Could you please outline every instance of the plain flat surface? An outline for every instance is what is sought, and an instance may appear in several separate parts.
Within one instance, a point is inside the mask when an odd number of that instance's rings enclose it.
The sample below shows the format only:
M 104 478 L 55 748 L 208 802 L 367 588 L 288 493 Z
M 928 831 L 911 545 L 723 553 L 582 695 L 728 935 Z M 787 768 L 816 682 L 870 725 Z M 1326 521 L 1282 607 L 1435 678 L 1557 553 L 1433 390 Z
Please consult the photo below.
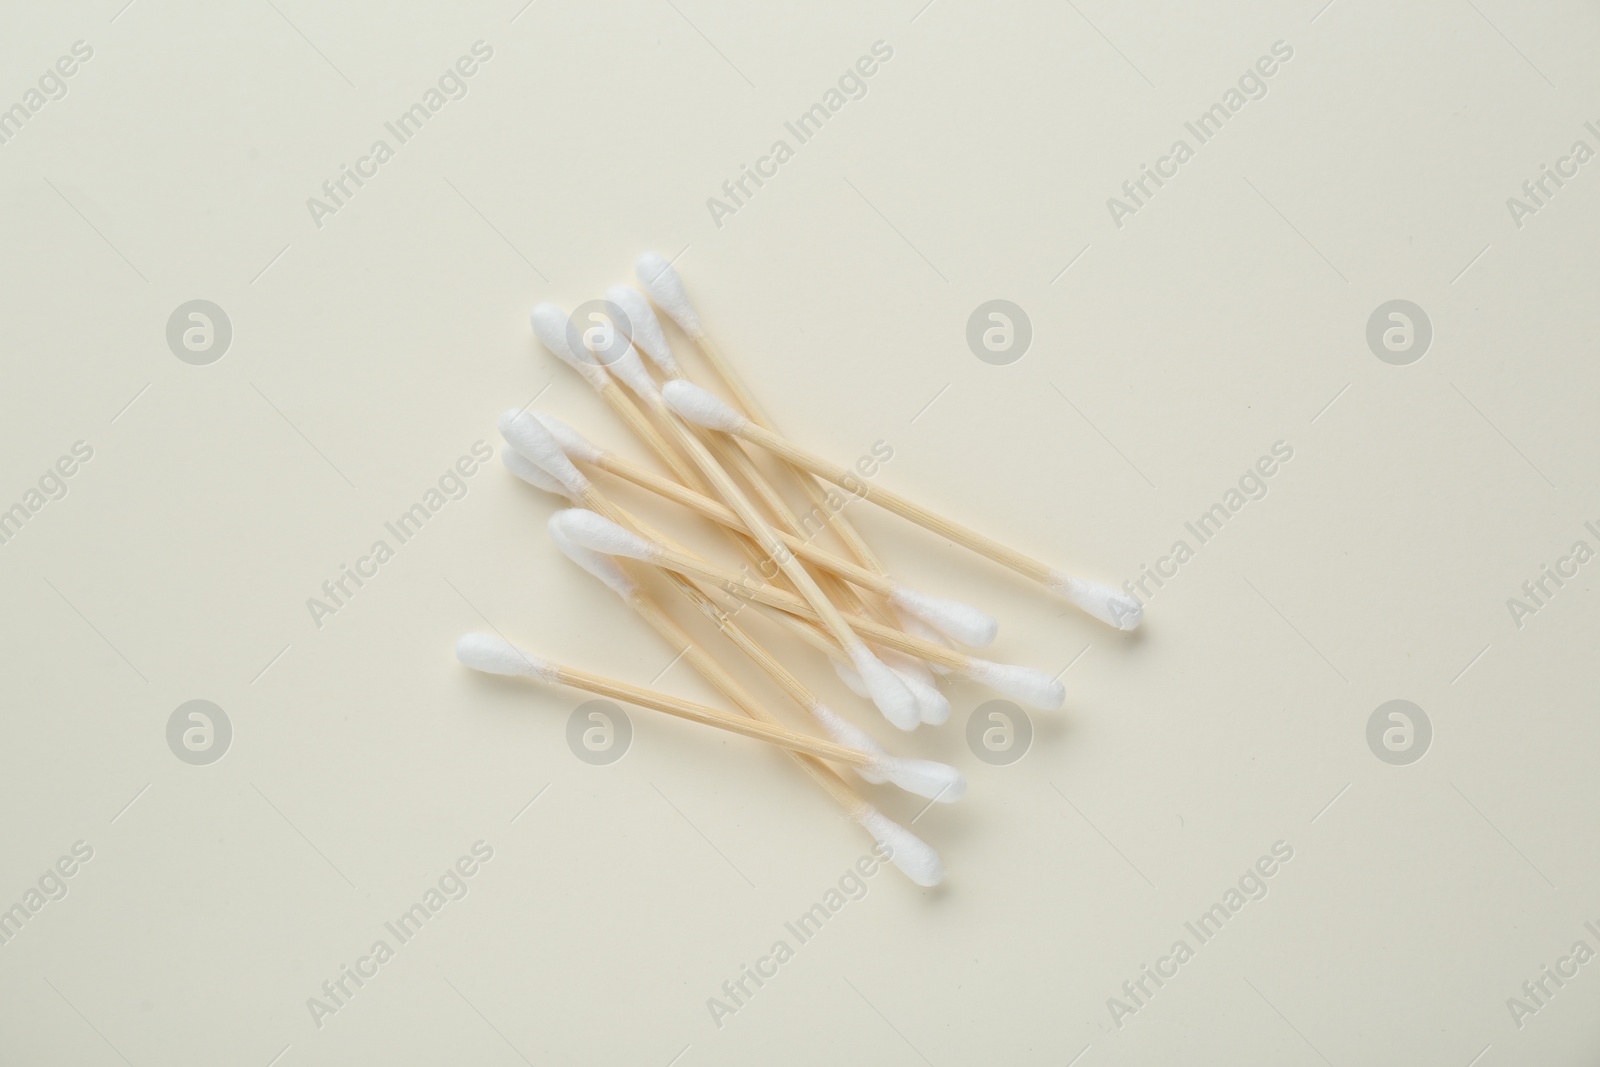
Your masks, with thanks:
M 94 55 L 0 152 L 0 330 L 8 365 L 0 413 L 0 503 L 9 508 L 81 440 L 94 454 L 0 551 L 6 713 L 0 756 L 0 908 L 18 903 L 79 840 L 94 854 L 0 951 L 0 1060 L 16 1064 L 667 1063 L 1584 1064 L 1600 1056 L 1600 964 L 1588 963 L 1517 1024 L 1506 1004 L 1598 927 L 1594 562 L 1516 625 L 1506 602 L 1600 525 L 1594 363 L 1598 162 L 1587 163 L 1518 227 L 1506 202 L 1600 123 L 1594 8 L 1580 3 L 1009 4 L 742 5 L 701 0 L 348 6 L 107 0 L 86 7 L 12 6 L 0 42 L 0 106 L 16 102 L 79 39 Z M 492 623 L 546 655 L 702 700 L 711 693 L 619 603 L 553 553 L 540 527 L 555 506 L 490 463 L 402 546 L 385 529 L 528 400 L 642 458 L 584 385 L 533 346 L 526 309 L 594 298 L 648 248 L 676 259 L 705 319 L 789 434 L 842 461 L 889 442 L 882 482 L 1049 560 L 1120 584 L 1155 563 L 1279 441 L 1294 455 L 1150 600 L 1147 629 L 1130 639 L 886 516 L 858 510 L 869 538 L 910 585 L 984 605 L 1003 622 L 994 657 L 1067 672 L 1065 712 L 1035 716 L 1032 750 L 1010 767 L 979 763 L 963 731 L 986 691 L 953 685 L 950 725 L 894 738 L 803 648 L 781 645 L 806 678 L 903 752 L 956 761 L 972 779 L 967 801 L 937 808 L 877 791 L 879 806 L 941 849 L 950 877 L 936 892 L 883 872 L 803 945 L 784 926 L 821 900 L 871 844 L 776 754 L 641 713 L 620 763 L 582 764 L 563 741 L 575 695 L 470 677 L 449 655 L 456 634 Z M 1281 40 L 1293 58 L 1119 228 L 1106 204 Z M 320 227 L 306 205 L 480 40 L 493 56 Z M 980 362 L 963 336 L 973 308 L 998 297 L 1026 309 L 1034 341 L 1014 365 Z M 1423 307 L 1435 337 L 1420 362 L 1389 366 L 1366 346 L 1367 317 L 1393 298 Z M 167 349 L 167 317 L 193 298 L 221 305 L 234 333 L 222 360 L 192 367 Z M 224 708 L 234 737 L 220 762 L 191 767 L 167 747 L 168 717 L 193 698 Z M 1392 698 L 1424 708 L 1434 735 L 1421 761 L 1394 767 L 1367 747 L 1368 717 Z M 785 130 L 880 40 L 894 55 L 806 144 Z M 494 854 L 403 944 L 386 929 L 480 841 Z M 1293 856 L 1204 944 L 1188 928 L 1281 841 Z M 318 627 L 305 602 L 383 538 L 395 556 Z M 795 955 L 720 1028 L 706 1003 L 782 939 Z M 782 138 L 794 154 L 719 227 L 705 203 Z M 306 1002 L 383 939 L 395 953 L 318 1027 Z M 1193 956 L 1134 1002 L 1125 991 L 1183 940 Z

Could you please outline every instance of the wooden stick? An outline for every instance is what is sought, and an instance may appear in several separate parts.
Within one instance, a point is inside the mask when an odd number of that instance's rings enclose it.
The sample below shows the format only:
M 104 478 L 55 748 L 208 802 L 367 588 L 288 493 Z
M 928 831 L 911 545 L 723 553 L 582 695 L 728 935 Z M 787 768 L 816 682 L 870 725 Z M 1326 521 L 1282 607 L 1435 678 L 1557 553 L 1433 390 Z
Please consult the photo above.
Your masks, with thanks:
M 898 494 L 866 482 L 849 471 L 805 450 L 784 438 L 752 422 L 745 422 L 731 433 L 817 475 L 863 499 L 868 500 L 934 533 L 1014 570 L 1037 582 L 1052 586 L 1058 577 L 1055 569 L 971 529 L 947 519 Z
M 664 569 L 713 584 L 736 597 L 761 603 L 813 622 L 824 621 L 805 599 L 770 585 L 748 582 L 744 576 L 711 563 L 701 558 L 658 542 L 659 546 L 651 562 Z M 855 633 L 874 642 L 953 669 L 961 670 L 972 666 L 972 657 L 942 645 L 909 635 L 895 628 L 853 613 L 839 613 Z
M 794 462 L 784 461 L 817 509 L 822 510 L 829 524 L 841 538 L 849 550 L 863 566 L 882 575 L 888 574 L 886 570 L 856 529 L 843 515 L 827 507 L 825 495 L 812 474 Z M 694 336 L 697 346 L 748 417 L 758 426 L 776 432 L 772 420 L 734 370 L 730 362 L 703 329 Z
M 863 656 L 869 661 L 874 658 L 840 612 L 826 596 L 800 561 L 776 535 L 757 510 L 708 450 L 665 404 L 657 395 L 648 401 L 656 413 L 672 430 L 681 445 L 731 508 L 737 513 L 763 552 L 776 562 L 810 607 L 854 661 Z M 897 684 L 895 688 L 901 692 L 905 701 L 912 700 L 910 693 Z M 885 671 L 885 678 L 894 677 Z
M 608 380 L 599 390 L 601 397 L 668 467 L 683 484 L 704 493 L 711 491 L 706 482 L 678 451 L 671 446 L 628 395 L 614 380 Z
M 813 694 L 766 649 L 734 621 L 732 615 L 680 573 L 659 567 L 680 592 L 718 625 L 719 630 L 740 648 L 798 703 L 808 710 L 817 702 Z M 583 503 L 642 537 L 668 547 L 688 559 L 697 558 L 687 549 L 591 489 Z M 712 673 L 700 672 L 729 698 L 742 707 L 748 702 L 761 710 L 745 709 L 756 715 L 766 712 L 713 658 L 707 665 Z M 779 612 L 780 618 L 806 631 L 801 635 L 827 655 L 838 656 L 842 651 L 837 642 L 814 622 L 806 622 Z M 694 644 L 691 638 L 655 605 L 656 613 L 663 616 L 661 621 L 670 631 L 657 626 L 658 631 L 672 644 L 680 649 Z M 642 592 L 636 591 L 635 597 L 646 597 Z M 691 662 L 700 670 L 691 653 Z M 646 618 L 656 627 L 656 620 Z
M 691 666 L 726 697 L 753 719 L 781 728 L 781 722 L 741 684 L 700 644 L 672 620 L 655 600 L 641 591 L 635 591 L 628 603 L 671 646 L 681 651 Z M 791 755 L 807 774 L 849 814 L 857 818 L 868 805 L 864 798 L 829 767 L 817 760 L 791 751 Z M 722 618 L 714 617 L 725 634 L 740 636 L 734 643 L 745 649 L 745 642 L 760 648 L 749 635 L 721 613 Z M 675 583 L 683 594 L 698 606 L 716 609 L 706 597 L 685 580 L 676 578 Z
M 665 498 L 685 506 L 727 527 L 742 531 L 746 528 L 736 513 L 726 505 L 607 451 L 593 465 Z M 893 592 L 895 584 L 892 580 L 841 558 L 798 536 L 775 529 L 776 535 L 798 556 L 855 584 L 885 596 Z
M 735 622 L 731 614 L 702 592 L 700 599 L 702 610 L 718 627 L 721 632 L 765 672 L 793 701 L 809 711 L 821 703 L 815 694 L 770 652 Z M 825 643 L 831 640 L 824 632 L 798 620 L 793 620 L 798 625 L 809 626 Z
M 691 665 L 715 687 L 752 718 L 781 728 L 782 723 L 686 632 L 673 621 L 648 594 L 636 589 L 628 599 L 629 605 L 671 645 L 682 652 Z M 824 763 L 790 752 L 809 776 L 853 818 L 858 821 L 872 807 L 854 788 Z M 642 536 L 687 552 L 665 535 L 617 506 L 591 485 L 581 500 L 584 505 Z M 672 572 L 666 572 L 676 589 L 699 608 L 718 610 L 708 597 L 687 580 Z M 718 627 L 742 648 L 756 642 L 719 610 Z
M 817 628 L 823 621 L 803 598 L 770 585 L 751 583 L 742 575 L 711 563 L 618 506 L 592 486 L 579 500 L 585 506 L 659 546 L 658 557 L 649 561 L 663 571 L 707 582 L 740 599 L 761 603 L 810 622 L 825 644 L 817 646 L 830 655 L 843 653 L 849 659 L 846 647 L 828 631 Z M 946 646 L 910 635 L 892 626 L 849 612 L 842 615 L 861 634 L 879 644 L 954 670 L 965 670 L 973 666 L 973 658 Z
M 781 725 L 737 715 L 712 707 L 574 668 L 551 664 L 548 671 L 562 684 L 752 738 L 769 742 L 798 753 L 855 766 L 866 766 L 874 762 L 874 758 L 866 753 L 829 741 L 794 732 Z
M 803 543 L 803 527 L 800 520 L 747 454 L 739 443 L 724 435 L 703 431 L 707 443 L 723 462 L 756 490 L 777 521 L 774 531 L 792 550 Z M 872 611 L 886 622 L 894 622 L 877 601 L 859 596 L 856 590 L 839 580 L 837 568 L 828 568 L 831 573 L 819 576 L 819 585 L 830 600 L 843 610 Z M 886 581 L 886 574 L 873 558 L 879 569 L 875 571 L 857 565 L 845 576 L 859 587 L 871 590 L 886 598 L 894 590 L 893 583 Z M 806 472 L 785 463 L 785 468 L 807 488 L 816 489 L 816 480 Z M 822 499 L 817 506 L 823 511 L 825 523 L 834 512 Z M 830 554 L 829 561 L 838 559 Z M 800 552 L 804 559 L 809 553 Z
M 719 587 L 741 584 L 741 577 L 734 573 L 716 568 L 662 532 L 622 508 L 592 486 L 579 500 L 583 505 L 642 537 L 668 549 L 687 564 L 692 560 L 700 567 L 704 580 Z M 727 637 L 749 654 L 792 695 L 793 691 L 774 670 L 788 672 L 765 650 L 759 655 L 749 649 L 757 643 L 733 622 L 731 614 L 725 611 L 692 583 L 684 573 L 656 565 L 682 593 L 717 623 Z M 780 612 L 780 616 L 804 631 L 801 635 L 827 655 L 836 656 L 843 654 L 843 648 L 828 632 L 820 628 L 816 615 L 802 599 L 781 590 L 775 590 L 776 595 L 785 598 L 784 604 L 810 621 L 803 621 Z M 870 626 L 878 626 L 870 620 L 863 620 Z M 685 643 L 668 638 L 681 647 Z M 960 654 L 945 648 L 953 657 Z M 916 639 L 903 635 L 908 642 Z M 726 692 L 738 704 L 737 698 Z
M 680 480 L 682 484 L 704 495 L 711 493 L 709 485 L 692 464 L 666 440 L 624 389 L 611 377 L 598 389 L 603 399 Z M 729 537 L 746 557 L 759 567 L 764 557 L 762 550 L 741 524 Z M 679 425 L 669 416 L 670 425 Z

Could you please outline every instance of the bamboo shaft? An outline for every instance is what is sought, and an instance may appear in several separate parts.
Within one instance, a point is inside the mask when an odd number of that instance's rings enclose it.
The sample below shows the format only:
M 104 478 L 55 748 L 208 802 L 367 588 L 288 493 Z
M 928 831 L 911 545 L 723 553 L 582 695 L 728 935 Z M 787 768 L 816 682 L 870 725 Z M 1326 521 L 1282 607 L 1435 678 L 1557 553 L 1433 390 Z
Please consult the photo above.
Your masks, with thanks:
M 671 446 L 624 390 L 611 379 L 600 390 L 601 397 L 668 467 L 682 483 L 703 493 L 708 493 L 710 489 L 705 480 L 681 454 Z
M 799 518 L 756 466 L 738 442 L 724 434 L 706 434 L 706 442 L 729 470 L 741 476 L 750 485 L 772 513 L 776 521 L 773 532 L 793 550 L 803 543 L 803 529 Z M 836 572 L 817 575 L 818 584 L 831 603 L 843 611 L 857 610 L 864 613 L 869 609 L 868 603 L 856 591 L 839 580 Z M 854 565 L 847 576 L 859 586 L 886 596 L 893 590 L 893 584 L 885 581 L 883 574 Z M 815 487 L 815 480 L 808 473 L 783 465 L 805 484 Z M 824 518 L 833 513 L 823 501 Z M 796 551 L 805 559 L 811 553 Z M 888 615 L 879 612 L 880 616 L 889 622 Z
M 664 612 L 656 601 L 637 591 L 628 603 L 673 647 L 684 651 L 691 665 L 720 691 L 748 714 L 776 725 L 782 725 L 744 687 Z M 795 755 L 797 760 L 811 777 L 851 816 L 857 818 L 870 806 L 865 799 L 828 767 L 816 761 Z M 642 536 L 687 554 L 688 550 L 679 546 L 664 534 L 621 508 L 592 487 L 581 501 L 593 510 Z M 667 572 L 678 591 L 698 607 L 715 607 L 701 591 L 675 573 Z M 729 637 L 754 643 L 724 612 L 718 624 Z
M 686 487 L 705 495 L 712 491 L 704 478 L 679 450 L 675 448 L 666 440 L 624 389 L 611 379 L 600 391 L 602 397 Z M 729 536 L 747 558 L 759 566 L 763 557 L 761 548 L 751 540 L 751 536 L 742 526 Z
M 667 545 L 662 545 L 652 562 L 662 567 L 696 579 L 713 583 L 732 595 L 758 602 L 814 622 L 824 621 L 805 599 L 772 586 L 747 582 L 738 574 Z M 971 658 L 950 648 L 906 634 L 898 629 L 853 613 L 841 613 L 847 623 L 860 637 L 953 669 L 964 669 L 970 665 Z
M 685 658 L 696 671 L 753 719 L 781 728 L 782 723 L 721 665 L 708 651 L 672 620 L 655 600 L 642 593 L 636 593 L 629 603 L 669 645 L 684 651 Z M 830 768 L 816 760 L 791 750 L 791 755 L 807 774 L 848 813 L 857 816 L 868 803 Z M 716 621 L 730 638 L 737 631 L 736 645 L 744 649 L 746 641 L 764 654 L 764 650 L 725 615 Z M 709 601 L 686 581 L 677 586 L 693 603 L 710 605 Z
M 658 414 L 674 432 L 683 446 L 726 502 L 740 517 L 759 546 L 779 566 L 814 612 L 846 649 L 860 648 L 860 639 L 797 558 L 783 543 L 733 480 L 721 467 L 709 451 L 658 398 L 654 404 Z
M 551 669 L 562 684 L 752 738 L 769 742 L 794 751 L 855 766 L 870 765 L 874 758 L 863 752 L 829 741 L 797 733 L 781 726 L 723 711 L 719 709 L 570 667 L 560 666 Z
M 665 498 L 690 508 L 726 527 L 741 531 L 745 528 L 737 513 L 723 504 L 610 452 L 603 454 L 594 465 Z M 894 590 L 896 584 L 892 580 L 841 558 L 794 534 L 775 529 L 776 534 L 790 550 L 803 559 L 863 587 L 886 596 Z
M 703 439 L 729 470 L 738 474 L 753 488 L 776 520 L 773 533 L 805 560 L 820 550 L 805 541 L 800 520 L 736 440 L 722 434 L 706 433 Z M 825 597 L 843 613 L 856 612 L 864 615 L 877 606 L 877 602 L 864 599 L 852 587 L 841 580 L 837 565 L 844 564 L 843 575 L 860 586 L 888 597 L 895 586 L 882 575 L 827 554 L 826 559 L 835 565 L 815 577 Z M 810 475 L 784 464 L 804 484 L 815 486 L 815 481 Z M 878 615 L 886 621 L 892 621 L 880 610 Z
M 785 461 L 815 506 L 823 511 L 829 523 L 861 565 L 881 575 L 888 572 L 859 533 L 845 517 L 826 506 L 825 495 L 812 473 L 791 461 Z M 772 421 L 717 345 L 702 331 L 695 339 L 702 353 L 748 417 L 764 429 L 775 430 Z
M 770 652 L 734 621 L 729 613 L 702 593 L 701 600 L 705 612 L 718 626 L 721 631 L 754 662 L 796 703 L 809 710 L 821 704 L 811 690 Z M 810 624 L 800 623 L 796 624 L 807 626 L 825 643 L 831 639 Z
M 842 468 L 753 423 L 746 423 L 733 433 L 805 469 L 922 527 L 1039 582 L 1048 584 L 1055 570 L 1051 567 L 973 530 L 943 517 L 902 496 L 864 481 Z

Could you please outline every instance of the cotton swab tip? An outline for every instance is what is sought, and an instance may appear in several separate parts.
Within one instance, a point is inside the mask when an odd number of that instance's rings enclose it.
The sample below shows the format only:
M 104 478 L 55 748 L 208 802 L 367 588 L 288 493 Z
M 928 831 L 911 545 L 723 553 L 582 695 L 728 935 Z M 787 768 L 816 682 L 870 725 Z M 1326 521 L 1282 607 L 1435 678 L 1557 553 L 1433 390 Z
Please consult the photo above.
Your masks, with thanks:
M 965 776 L 953 766 L 929 760 L 882 756 L 872 765 L 872 769 L 886 780 L 907 792 L 940 803 L 955 803 L 965 795 L 967 785 Z
M 834 658 L 830 658 L 830 662 L 839 678 L 856 696 L 864 698 L 869 696 L 867 688 L 860 676 L 849 664 Z
M 573 457 L 591 463 L 597 462 L 606 454 L 604 450 L 591 442 L 570 426 L 551 416 L 535 412 L 534 417 L 550 434 L 560 448 L 569 458 Z
M 674 356 L 659 323 L 645 296 L 632 286 L 618 285 L 606 290 L 605 299 L 620 308 L 625 318 L 625 332 L 636 348 L 643 352 L 668 378 L 681 377 L 681 369 Z
M 588 487 L 588 480 L 571 462 L 556 440 L 539 420 L 521 409 L 509 409 L 499 418 L 498 427 L 505 440 L 522 456 L 562 484 L 567 494 L 575 496 L 582 494 Z
M 955 601 L 933 597 L 902 587 L 896 587 L 889 597 L 891 603 L 921 618 L 936 629 L 957 642 L 972 647 L 985 647 L 994 640 L 998 631 L 998 622 L 978 609 Z
M 658 253 L 646 252 L 639 256 L 635 264 L 636 277 L 650 296 L 685 332 L 697 340 L 703 337 L 705 332 L 677 273 L 670 263 Z
M 687 381 L 677 380 L 666 383 L 661 392 L 668 406 L 687 421 L 714 430 L 731 433 L 739 430 L 749 421 L 731 407 L 709 392 Z
M 607 353 L 602 362 L 618 380 L 637 396 L 648 401 L 659 399 L 660 392 L 632 344 L 626 342 L 620 350 Z
M 1065 702 L 1065 690 L 1059 681 L 1040 671 L 1023 666 L 1004 664 L 972 658 L 965 671 L 968 676 L 1001 693 L 1039 710 L 1058 710 Z
M 571 499 L 571 493 L 560 481 L 516 451 L 510 444 L 502 445 L 501 458 L 504 466 L 516 476 L 538 489 L 565 498 Z
M 858 776 L 874 785 L 887 781 L 906 791 L 925 798 L 943 803 L 953 803 L 965 795 L 966 779 L 955 767 L 933 761 L 895 757 L 888 754 L 874 738 L 825 705 L 817 703 L 811 709 L 814 716 L 834 741 L 867 753 L 875 758 L 873 763 L 855 769 Z
M 587 352 L 580 354 L 573 349 L 568 339 L 569 316 L 557 306 L 547 302 L 534 307 L 530 313 L 530 319 L 534 332 L 543 346 L 554 355 L 583 375 L 590 385 L 598 390 L 604 387 L 609 380 L 605 372 Z
M 657 547 L 593 511 L 582 509 L 567 509 L 553 515 L 550 521 L 551 529 L 557 530 L 570 541 L 584 548 L 609 556 L 621 556 L 651 562 L 657 555 Z
M 1052 574 L 1049 584 L 1052 588 L 1089 615 L 1120 630 L 1130 631 L 1138 627 L 1142 620 L 1143 606 L 1136 598 L 1098 582 L 1082 579 L 1060 572 Z
M 929 725 L 940 725 L 948 720 L 952 709 L 949 700 L 937 687 L 910 671 L 898 668 L 891 668 L 910 692 L 917 703 L 919 715 L 922 722 Z
M 944 647 L 951 647 L 950 639 L 930 626 L 925 621 L 913 614 L 900 610 L 895 613 L 902 630 L 908 634 Z M 934 675 L 946 676 L 953 672 L 948 666 L 930 661 L 926 665 Z
M 929 725 L 939 725 L 948 720 L 951 710 L 949 701 L 937 686 L 937 682 L 926 661 L 904 652 L 891 649 L 880 649 L 879 654 L 886 664 L 898 675 L 917 701 L 922 722 Z
M 539 678 L 556 681 L 554 668 L 544 661 L 520 649 L 497 636 L 483 633 L 465 634 L 457 640 L 456 651 L 457 659 L 469 668 L 482 672 L 500 675 Z
M 847 649 L 854 668 L 867 688 L 872 700 L 889 722 L 904 731 L 914 730 L 922 721 L 921 711 L 915 698 L 899 677 L 868 650 L 865 645 L 857 642 L 855 647 Z
M 812 714 L 830 737 L 837 743 L 854 748 L 880 759 L 887 755 L 882 747 L 872 736 L 842 717 L 826 705 L 816 703 L 811 706 Z M 859 777 L 872 784 L 880 784 L 887 779 L 876 772 L 869 765 L 854 768 Z
M 890 851 L 890 860 L 917 885 L 925 887 L 935 886 L 942 880 L 944 872 L 943 864 L 935 850 L 906 829 L 884 816 L 874 808 L 868 806 L 858 819 L 865 830 Z
M 637 584 L 617 563 L 613 557 L 601 554 L 575 543 L 556 520 L 557 516 L 552 516 L 547 528 L 552 540 L 563 554 L 600 580 L 626 601 L 631 599 L 637 590 Z

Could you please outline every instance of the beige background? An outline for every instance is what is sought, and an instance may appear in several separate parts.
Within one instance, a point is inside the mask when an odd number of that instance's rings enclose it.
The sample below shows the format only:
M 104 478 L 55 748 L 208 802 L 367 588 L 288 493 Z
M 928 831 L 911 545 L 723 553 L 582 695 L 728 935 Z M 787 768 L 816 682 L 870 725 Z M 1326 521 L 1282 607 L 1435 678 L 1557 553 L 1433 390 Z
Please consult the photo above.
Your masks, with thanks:
M 1517 229 L 1504 202 L 1600 120 L 1593 6 L 1474 0 L 1268 4 L 735 4 L 701 0 L 404 5 L 100 0 L 10 8 L 0 40 L 0 104 L 10 106 L 78 39 L 95 55 L 0 153 L 0 329 L 8 366 L 0 416 L 0 502 L 9 507 L 79 439 L 94 456 L 0 553 L 6 711 L 0 758 L 0 907 L 10 907 L 80 839 L 94 856 L 0 953 L 0 1059 L 9 1064 L 677 1063 L 1582 1064 L 1600 1057 L 1600 964 L 1588 965 L 1519 1030 L 1505 1003 L 1600 921 L 1595 762 L 1595 563 L 1518 630 L 1505 602 L 1600 520 L 1594 411 L 1596 163 Z M 554 506 L 491 464 L 335 616 L 314 627 L 305 603 L 515 405 L 531 400 L 629 452 L 623 432 L 579 381 L 532 345 L 527 307 L 594 298 L 648 248 L 676 259 L 707 321 L 790 434 L 846 461 L 882 438 L 897 449 L 881 480 L 1043 557 L 1119 583 L 1154 561 L 1277 440 L 1295 457 L 1151 602 L 1147 630 L 1130 640 L 878 513 L 861 523 L 907 582 L 989 607 L 1004 623 L 994 656 L 1066 672 L 1069 700 L 1014 766 L 980 764 L 961 729 L 987 692 L 953 685 L 951 724 L 886 741 L 966 768 L 970 798 L 916 818 L 950 870 L 937 892 L 882 873 L 721 1029 L 705 1003 L 829 888 L 869 844 L 777 755 L 640 713 L 623 760 L 591 768 L 563 742 L 575 694 L 482 681 L 453 663 L 451 641 L 485 620 L 566 661 L 703 699 L 703 686 L 607 594 L 553 553 L 540 527 Z M 1110 197 L 1279 39 L 1294 59 L 1133 218 L 1111 224 Z M 704 203 L 880 39 L 894 59 L 736 215 L 715 226 Z M 494 57 L 338 214 L 314 226 L 305 202 L 480 39 Z M 480 839 L 495 852 L 454 901 L 319 1029 L 305 1003 Z M 1120 1030 L 1106 1005 L 1278 840 L 1293 861 Z M 1417 302 L 1434 324 L 1431 350 L 1409 367 L 1380 363 L 1363 339 L 1368 315 L 1395 297 Z M 1035 337 L 1020 362 L 990 367 L 965 346 L 968 314 L 993 297 L 1024 307 Z M 219 763 L 190 767 L 166 746 L 168 716 L 197 697 L 225 708 L 235 736 Z M 1395 697 L 1423 707 L 1435 734 L 1421 762 L 1391 767 L 1367 748 L 1368 716 Z M 163 336 L 174 307 L 214 300 L 233 323 L 232 347 L 209 367 L 179 362 Z M 790 655 L 832 700 L 862 711 L 812 655 Z M 883 793 L 883 810 L 909 822 L 922 804 Z

